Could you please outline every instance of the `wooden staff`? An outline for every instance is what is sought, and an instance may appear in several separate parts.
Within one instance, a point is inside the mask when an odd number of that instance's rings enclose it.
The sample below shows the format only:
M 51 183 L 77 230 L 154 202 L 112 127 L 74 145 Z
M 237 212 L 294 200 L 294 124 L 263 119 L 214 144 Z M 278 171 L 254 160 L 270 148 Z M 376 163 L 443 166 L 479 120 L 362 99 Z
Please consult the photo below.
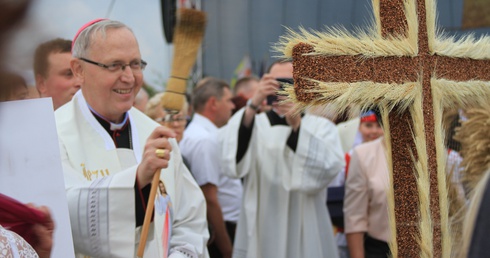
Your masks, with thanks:
M 204 31 L 206 23 L 206 16 L 204 12 L 192 9 L 181 8 L 178 12 L 177 21 L 174 37 L 174 54 L 173 58 L 171 76 L 167 84 L 166 90 L 161 100 L 162 105 L 166 112 L 166 116 L 165 121 L 169 122 L 172 115 L 179 113 L 183 106 L 185 100 L 186 84 L 191 69 L 195 63 L 198 51 L 204 35 Z M 148 204 L 146 211 L 138 248 L 137 253 L 137 257 L 143 257 L 145 247 L 150 223 L 153 212 L 156 192 L 160 178 L 161 171 L 159 168 L 155 173 L 153 177 Z

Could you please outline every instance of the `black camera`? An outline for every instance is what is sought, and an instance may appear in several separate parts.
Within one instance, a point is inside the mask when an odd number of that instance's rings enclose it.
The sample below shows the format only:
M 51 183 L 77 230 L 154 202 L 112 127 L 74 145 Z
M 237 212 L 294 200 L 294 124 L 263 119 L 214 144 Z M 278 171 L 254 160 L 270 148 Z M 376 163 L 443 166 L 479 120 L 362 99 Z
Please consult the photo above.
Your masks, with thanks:
M 284 89 L 284 84 L 294 84 L 294 82 L 293 78 L 276 78 L 280 85 L 278 91 L 280 91 Z M 267 105 L 272 105 L 273 102 L 277 102 L 278 100 L 277 93 L 272 95 L 267 96 Z

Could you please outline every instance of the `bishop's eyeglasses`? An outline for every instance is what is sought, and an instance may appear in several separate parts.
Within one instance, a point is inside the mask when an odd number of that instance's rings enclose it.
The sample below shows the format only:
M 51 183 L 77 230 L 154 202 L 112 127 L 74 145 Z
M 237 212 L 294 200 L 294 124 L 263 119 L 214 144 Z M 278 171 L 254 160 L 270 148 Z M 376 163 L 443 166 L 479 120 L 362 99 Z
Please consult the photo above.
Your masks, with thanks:
M 129 66 L 133 72 L 140 72 L 144 70 L 148 63 L 143 60 L 134 60 L 127 64 L 124 64 L 120 62 L 116 62 L 109 64 L 104 64 L 97 62 L 84 58 L 78 58 L 83 61 L 106 69 L 112 72 L 119 71 L 119 70 L 124 71 L 127 66 Z

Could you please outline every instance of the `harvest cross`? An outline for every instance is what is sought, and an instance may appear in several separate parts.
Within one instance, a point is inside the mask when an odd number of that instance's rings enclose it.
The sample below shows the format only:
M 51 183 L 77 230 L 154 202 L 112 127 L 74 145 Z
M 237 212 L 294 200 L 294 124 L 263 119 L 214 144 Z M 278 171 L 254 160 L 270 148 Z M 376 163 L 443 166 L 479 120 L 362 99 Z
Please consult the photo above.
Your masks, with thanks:
M 365 110 L 375 104 L 380 107 L 386 132 L 387 156 L 392 186 L 388 195 L 391 217 L 395 221 L 391 230 L 394 241 L 389 244 L 394 257 L 449 257 L 451 252 L 451 231 L 448 213 L 448 202 L 446 185 L 445 156 L 441 124 L 443 107 L 466 107 L 470 105 L 480 105 L 490 100 L 490 37 L 484 37 L 476 41 L 470 36 L 458 40 L 442 35 L 436 35 L 436 0 L 373 0 L 375 26 L 366 32 L 359 32 L 356 36 L 341 28 L 332 28 L 325 32 L 309 32 L 303 29 L 299 32 L 289 31 L 288 35 L 282 37 L 277 48 L 285 57 L 293 59 L 295 89 L 287 89 L 289 95 L 301 109 L 331 103 L 340 112 L 345 110 L 353 103 Z

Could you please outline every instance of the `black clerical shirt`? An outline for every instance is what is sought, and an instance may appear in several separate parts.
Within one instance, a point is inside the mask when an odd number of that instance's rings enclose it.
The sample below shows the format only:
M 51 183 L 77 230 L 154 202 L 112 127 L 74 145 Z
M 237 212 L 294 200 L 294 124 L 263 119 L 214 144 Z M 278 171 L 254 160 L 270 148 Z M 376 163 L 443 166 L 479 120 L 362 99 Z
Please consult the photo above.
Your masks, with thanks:
M 97 120 L 112 138 L 116 147 L 117 148 L 121 148 L 132 149 L 132 143 L 130 122 L 128 118 L 123 125 L 115 125 L 93 112 L 92 113 Z M 140 190 L 138 186 L 138 182 L 136 180 L 134 187 L 135 203 L 135 207 L 136 227 L 140 226 L 143 224 L 146 208 L 148 202 L 151 185 L 151 183 Z M 125 115 L 128 116 L 127 112 Z

